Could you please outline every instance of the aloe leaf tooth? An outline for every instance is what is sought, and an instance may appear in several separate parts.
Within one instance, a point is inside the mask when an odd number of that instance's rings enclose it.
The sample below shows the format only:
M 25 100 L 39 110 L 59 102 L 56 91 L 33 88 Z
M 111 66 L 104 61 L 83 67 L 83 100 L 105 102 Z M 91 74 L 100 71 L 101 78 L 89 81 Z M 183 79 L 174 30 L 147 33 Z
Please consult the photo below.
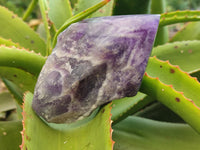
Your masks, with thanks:
M 90 114 L 96 108 L 101 105 L 113 100 L 125 97 L 134 96 L 139 89 L 141 82 L 157 31 L 160 17 L 159 15 L 128 15 L 126 16 L 112 16 L 87 19 L 71 25 L 59 35 L 57 44 L 52 53 L 48 58 L 39 76 L 35 89 L 32 107 L 37 114 L 49 122 L 60 123 L 71 123 L 84 118 Z

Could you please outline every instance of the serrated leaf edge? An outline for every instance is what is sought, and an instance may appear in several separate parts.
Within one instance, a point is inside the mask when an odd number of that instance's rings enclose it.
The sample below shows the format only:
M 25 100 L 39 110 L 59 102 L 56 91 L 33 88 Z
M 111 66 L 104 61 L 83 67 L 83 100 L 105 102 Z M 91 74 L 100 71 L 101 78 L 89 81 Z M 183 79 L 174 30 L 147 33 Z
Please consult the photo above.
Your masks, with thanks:
M 190 102 L 197 108 L 200 110 L 200 107 L 199 107 L 195 104 L 193 100 L 186 97 L 183 92 L 178 91 L 173 88 L 173 85 L 170 85 L 166 84 L 159 80 L 159 77 L 151 77 L 151 76 L 146 73 L 148 72 L 145 72 L 144 76 L 145 76 L 151 79 L 158 81 L 161 85 L 169 87 L 176 93 L 178 93 L 182 95 L 184 99 L 185 99 Z
M 13 14 L 14 16 L 15 17 L 16 17 L 21 20 L 24 24 L 26 24 L 29 28 L 30 29 L 34 32 L 36 33 L 34 34 L 37 34 L 40 39 L 45 43 L 45 41 L 41 38 L 40 38 L 39 34 L 32 29 L 25 21 L 22 21 L 24 20 L 12 11 L 5 7 L 1 5 L 0 6 L 1 7 L 7 10 Z
M 3 44 L 1 44 L 0 47 L 1 49 L 1 47 L 6 48 L 11 48 L 9 49 L 15 48 L 17 50 L 22 51 L 26 50 L 25 51 L 30 53 L 35 54 L 44 58 L 47 58 L 49 56 L 44 56 L 40 54 L 42 53 L 37 53 L 33 50 L 30 50 L 23 47 L 19 48 L 20 47 L 11 46 L 7 46 Z
M 23 150 L 24 143 L 25 139 L 24 141 L 25 136 L 24 138 L 25 134 L 25 123 L 26 113 L 24 109 L 25 107 L 25 100 L 26 96 L 29 92 L 30 91 L 26 91 L 23 96 L 22 110 L 23 108 L 22 115 L 23 117 L 22 122 L 23 130 L 20 132 L 22 136 L 22 142 L 20 146 L 19 146 L 21 150 Z
M 163 26 L 172 24 L 177 23 L 183 22 L 194 21 L 200 21 L 200 11 L 198 10 L 186 10 L 182 11 L 178 10 L 173 12 L 168 12 L 161 14 L 160 22 L 159 26 Z
M 113 122 L 111 118 L 112 116 L 111 110 L 112 108 L 112 101 L 110 104 L 110 108 L 109 106 L 110 110 L 110 115 L 109 119 L 110 125 L 110 137 L 112 144 L 111 142 L 112 146 L 112 150 L 113 150 L 115 142 L 112 138 L 113 134 L 112 124 Z
M 169 60 L 164 61 L 159 59 L 155 56 L 149 58 L 151 59 L 155 59 L 157 61 L 168 64 L 171 68 L 174 68 L 179 69 L 177 70 L 184 74 L 186 74 L 188 78 L 195 80 L 196 84 L 199 84 L 200 87 L 200 84 L 197 78 L 195 77 L 190 76 L 190 74 L 189 73 L 182 70 L 178 65 L 174 65 L 169 62 Z

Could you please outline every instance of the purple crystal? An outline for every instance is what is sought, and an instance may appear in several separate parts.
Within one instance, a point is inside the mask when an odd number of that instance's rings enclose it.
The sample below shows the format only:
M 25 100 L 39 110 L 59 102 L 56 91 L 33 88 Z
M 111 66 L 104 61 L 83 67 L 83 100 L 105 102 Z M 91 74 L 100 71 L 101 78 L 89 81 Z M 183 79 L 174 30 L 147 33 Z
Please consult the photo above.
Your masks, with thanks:
M 48 58 L 41 72 L 36 85 L 32 107 L 38 115 L 42 117 L 48 122 L 63 123 L 71 123 L 87 116 L 97 107 L 110 101 L 129 96 L 134 96 L 139 89 L 141 82 L 152 47 L 157 30 L 160 16 L 158 15 L 131 15 L 129 16 L 114 16 L 88 19 L 71 25 L 59 35 L 56 47 L 52 53 Z

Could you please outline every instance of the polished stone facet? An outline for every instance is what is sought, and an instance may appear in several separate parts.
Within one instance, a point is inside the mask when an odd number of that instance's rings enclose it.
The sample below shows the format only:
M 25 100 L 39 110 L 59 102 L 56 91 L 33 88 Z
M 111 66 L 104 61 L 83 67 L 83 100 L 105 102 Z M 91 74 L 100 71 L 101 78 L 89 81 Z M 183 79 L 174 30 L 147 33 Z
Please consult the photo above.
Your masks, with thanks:
M 32 107 L 38 115 L 42 117 L 49 122 L 62 123 L 71 123 L 87 116 L 97 107 L 110 101 L 129 96 L 134 96 L 139 89 L 142 79 L 152 47 L 157 30 L 160 16 L 158 15 L 132 15 L 128 16 L 115 16 L 95 18 L 88 19 L 71 25 L 58 36 L 57 44 L 52 53 L 48 58 L 41 72 L 36 85 Z

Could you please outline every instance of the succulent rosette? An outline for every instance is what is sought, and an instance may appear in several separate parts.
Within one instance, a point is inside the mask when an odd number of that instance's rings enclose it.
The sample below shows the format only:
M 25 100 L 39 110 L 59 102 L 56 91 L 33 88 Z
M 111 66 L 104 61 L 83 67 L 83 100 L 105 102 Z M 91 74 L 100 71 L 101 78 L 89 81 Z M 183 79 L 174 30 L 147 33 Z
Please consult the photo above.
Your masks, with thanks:
M 47 121 L 57 123 L 71 123 L 81 119 L 91 114 L 92 111 L 99 106 L 106 103 L 119 98 L 134 96 L 139 89 L 151 51 L 157 31 L 160 15 L 128 15 L 126 16 L 112 16 L 87 19 L 71 25 L 58 36 L 57 44 L 52 53 L 48 58 L 39 76 L 35 89 L 34 97 L 32 106 L 36 113 Z

